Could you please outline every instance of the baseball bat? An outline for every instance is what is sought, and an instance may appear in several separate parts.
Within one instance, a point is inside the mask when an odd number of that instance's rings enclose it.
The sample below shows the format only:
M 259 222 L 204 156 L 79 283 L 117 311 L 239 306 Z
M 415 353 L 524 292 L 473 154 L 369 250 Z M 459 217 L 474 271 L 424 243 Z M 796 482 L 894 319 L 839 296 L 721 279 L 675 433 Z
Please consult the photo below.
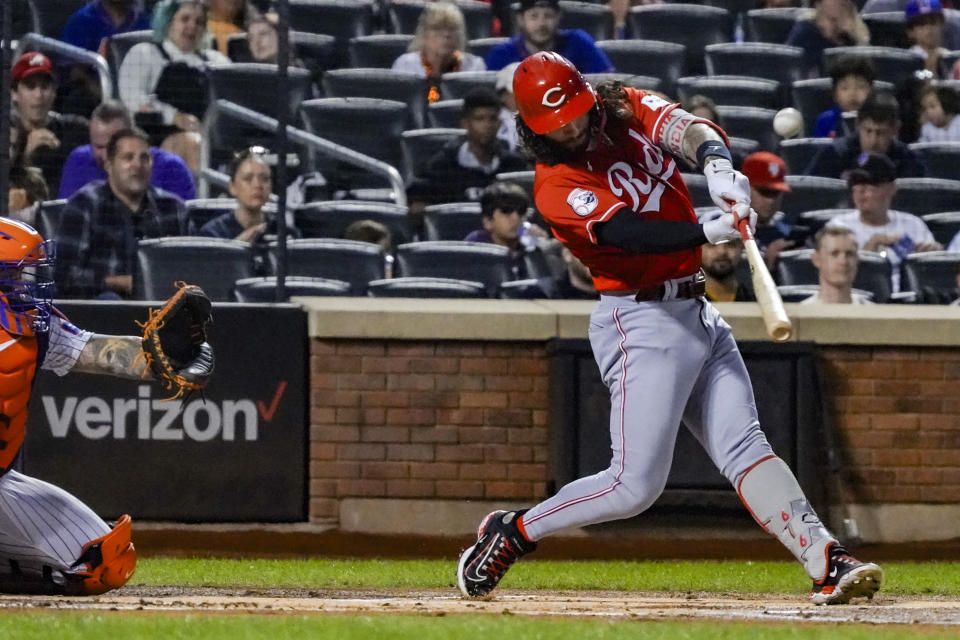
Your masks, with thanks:
M 782 299 L 768 270 L 749 226 L 749 218 L 745 217 L 737 222 L 737 227 L 741 235 L 750 269 L 755 296 L 759 305 L 768 335 L 776 342 L 788 341 L 792 335 L 792 324 L 784 309 Z

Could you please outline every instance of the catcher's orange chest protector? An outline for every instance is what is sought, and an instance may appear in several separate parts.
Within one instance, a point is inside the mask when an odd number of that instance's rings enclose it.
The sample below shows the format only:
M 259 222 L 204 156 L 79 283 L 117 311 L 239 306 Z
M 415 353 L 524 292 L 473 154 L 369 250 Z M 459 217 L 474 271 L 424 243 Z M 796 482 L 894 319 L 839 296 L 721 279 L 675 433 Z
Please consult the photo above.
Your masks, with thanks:
M 36 370 L 38 350 L 37 339 L 33 336 L 16 335 L 0 330 L 0 472 L 9 467 L 22 445 L 24 439 L 28 405 L 34 376 Z

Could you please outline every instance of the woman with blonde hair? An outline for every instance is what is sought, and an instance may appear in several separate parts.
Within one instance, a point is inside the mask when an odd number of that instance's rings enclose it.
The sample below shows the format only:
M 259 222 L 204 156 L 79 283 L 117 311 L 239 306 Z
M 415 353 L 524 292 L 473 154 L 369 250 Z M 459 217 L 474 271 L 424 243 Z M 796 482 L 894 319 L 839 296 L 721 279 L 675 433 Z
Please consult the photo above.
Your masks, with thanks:
M 852 0 L 814 0 L 814 9 L 795 23 L 786 41 L 787 45 L 799 47 L 804 50 L 803 65 L 808 76 L 815 77 L 825 75 L 822 60 L 824 49 L 835 47 L 869 45 L 869 31 Z
M 440 99 L 439 88 L 441 74 L 458 71 L 482 71 L 486 69 L 483 59 L 464 51 L 466 44 L 466 30 L 463 14 L 457 6 L 448 2 L 433 2 L 427 4 L 420 16 L 415 35 L 408 52 L 398 57 L 392 65 L 393 70 L 403 72 L 412 73 L 429 79 L 428 102 L 434 102 Z

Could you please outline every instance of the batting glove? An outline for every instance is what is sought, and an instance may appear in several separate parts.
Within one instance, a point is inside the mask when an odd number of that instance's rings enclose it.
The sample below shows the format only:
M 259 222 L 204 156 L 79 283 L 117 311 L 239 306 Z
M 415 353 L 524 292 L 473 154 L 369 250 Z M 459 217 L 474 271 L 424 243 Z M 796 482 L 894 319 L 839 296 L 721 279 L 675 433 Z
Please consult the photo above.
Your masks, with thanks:
M 708 190 L 712 200 L 720 209 L 726 213 L 732 212 L 734 205 L 750 205 L 750 186 L 748 178 L 738 171 L 734 170 L 730 161 L 723 158 L 710 161 L 704 167 L 703 172 L 706 178 Z
M 714 245 L 724 243 L 734 239 L 740 238 L 741 236 L 735 225 L 737 219 L 735 215 L 731 213 L 723 213 L 723 214 L 710 220 L 706 221 L 702 224 L 704 233 L 709 243 Z
M 745 218 L 749 220 L 748 222 L 751 232 L 755 232 L 757 221 L 757 212 L 747 205 L 738 205 L 740 204 L 734 206 L 733 210 L 733 214 L 737 217 L 737 221 L 742 220 Z

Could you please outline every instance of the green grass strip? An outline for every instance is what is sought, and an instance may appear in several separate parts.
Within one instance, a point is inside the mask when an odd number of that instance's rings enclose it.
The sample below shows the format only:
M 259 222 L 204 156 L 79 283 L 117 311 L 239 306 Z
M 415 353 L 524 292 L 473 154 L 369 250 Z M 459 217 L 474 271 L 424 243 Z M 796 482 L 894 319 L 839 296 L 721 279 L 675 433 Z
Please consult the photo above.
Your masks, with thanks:
M 368 617 L 278 615 L 274 616 L 171 614 L 132 615 L 120 613 L 87 613 L 43 612 L 39 613 L 13 613 L 0 616 L 0 637 L 16 640 L 79 640 L 111 638 L 135 638 L 139 640 L 173 640 L 201 638 L 205 640 L 298 640 L 302 639 L 331 640 L 450 640 L 468 638 L 515 638 L 525 640 L 589 639 L 594 640 L 820 640 L 916 640 L 920 638 L 955 638 L 956 629 L 917 628 L 906 625 L 883 626 L 856 624 L 791 624 L 710 622 L 616 621 L 601 619 L 534 619 L 517 616 L 419 616 L 389 615 Z
M 312 559 L 293 560 L 255 559 L 198 559 L 142 558 L 130 584 L 201 586 L 282 587 L 329 589 L 454 589 L 456 560 L 440 561 Z M 501 583 L 502 587 L 514 589 L 661 591 L 702 591 L 739 594 L 760 593 L 805 594 L 811 583 L 798 565 L 790 562 L 719 562 L 713 561 L 597 562 L 522 561 L 513 567 Z M 897 595 L 960 596 L 960 563 L 933 562 L 923 563 L 883 563 L 885 574 L 883 593 Z

